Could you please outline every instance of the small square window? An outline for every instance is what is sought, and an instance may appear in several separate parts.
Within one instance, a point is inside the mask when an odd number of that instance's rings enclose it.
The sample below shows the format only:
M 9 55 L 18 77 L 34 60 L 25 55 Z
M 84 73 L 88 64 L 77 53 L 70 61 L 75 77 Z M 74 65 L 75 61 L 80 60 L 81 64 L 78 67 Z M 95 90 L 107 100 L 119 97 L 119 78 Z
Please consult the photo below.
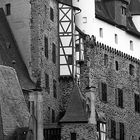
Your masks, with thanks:
M 50 7 L 50 17 L 51 21 L 54 21 L 54 13 L 53 8 Z
M 99 35 L 102 39 L 103 37 L 103 28 L 99 28 Z
M 87 23 L 87 17 L 83 17 L 83 23 Z
M 9 3 L 5 5 L 6 14 L 7 16 L 11 14 L 11 4 Z
M 133 47 L 133 42 L 134 41 L 130 40 L 130 49 L 132 52 L 134 48 Z
M 118 36 L 119 35 L 115 34 L 115 44 L 118 44 Z

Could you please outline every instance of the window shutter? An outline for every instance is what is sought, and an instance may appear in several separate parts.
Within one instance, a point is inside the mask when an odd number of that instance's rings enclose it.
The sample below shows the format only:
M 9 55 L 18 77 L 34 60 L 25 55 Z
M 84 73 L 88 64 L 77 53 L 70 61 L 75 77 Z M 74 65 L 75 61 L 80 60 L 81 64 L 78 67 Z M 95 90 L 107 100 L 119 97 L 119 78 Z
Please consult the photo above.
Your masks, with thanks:
M 116 87 L 115 92 L 115 102 L 118 107 L 118 89 Z
M 110 139 L 111 137 L 111 120 L 108 120 L 108 125 L 107 130 L 108 128 L 107 134 Z
M 124 138 L 125 136 L 124 124 L 122 123 L 120 123 L 120 139 L 122 140 L 126 139 Z
M 99 82 L 98 85 L 99 97 L 100 100 L 102 100 L 102 91 L 101 86 L 101 82 Z
M 44 40 L 45 51 L 45 55 L 47 59 L 48 57 L 48 39 L 45 35 Z
M 116 136 L 116 122 L 113 120 L 111 120 L 111 138 L 114 138 L 115 140 Z
M 120 140 L 120 127 L 118 122 L 116 122 L 116 139 L 119 140 Z
M 102 83 L 102 99 L 103 101 L 107 101 L 107 84 L 106 83 Z
M 123 90 L 122 89 L 118 89 L 118 100 L 119 98 L 118 103 L 119 107 L 123 107 Z
M 140 114 L 140 95 L 138 95 L 138 111 Z
M 52 60 L 55 65 L 56 62 L 56 47 L 54 43 L 52 45 Z

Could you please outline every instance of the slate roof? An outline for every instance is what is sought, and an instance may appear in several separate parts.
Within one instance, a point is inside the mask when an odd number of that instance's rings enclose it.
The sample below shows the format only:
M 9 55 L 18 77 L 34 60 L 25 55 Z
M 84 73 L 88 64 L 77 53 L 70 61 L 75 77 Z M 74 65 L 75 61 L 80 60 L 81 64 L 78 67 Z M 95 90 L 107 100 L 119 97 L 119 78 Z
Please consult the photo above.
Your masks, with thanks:
M 115 12 L 113 8 L 113 6 L 114 8 L 113 3 L 114 5 L 113 0 L 108 1 L 106 0 L 99 0 L 101 1 L 96 1 L 95 5 L 95 9 L 96 17 L 106 22 L 108 22 L 108 23 L 118 27 L 118 28 L 122 28 L 122 25 L 119 25 L 115 20 L 115 15 L 114 11 Z M 127 32 L 132 34 L 138 37 L 140 37 L 140 33 L 136 28 L 132 20 L 132 15 L 135 13 L 140 14 L 140 1 L 138 0 L 131 0 L 130 5 L 129 3 L 128 15 L 126 21 L 127 19 L 127 24 L 125 28 L 123 26 L 123 29 Z
M 16 42 L 11 31 L 10 27 L 8 23 L 4 12 L 2 8 L 0 8 L 0 65 L 3 65 L 12 67 L 16 70 L 21 87 L 26 90 L 33 89 L 35 88 L 35 85 L 30 78 L 27 68 L 22 58 L 18 49 L 17 43 Z
M 129 8 L 130 8 L 130 11 L 132 15 L 140 15 L 140 0 L 131 0 Z
M 79 122 L 83 123 L 87 123 L 88 121 L 87 115 L 85 110 L 81 96 L 80 90 L 79 89 L 77 85 L 75 84 L 72 91 L 71 96 L 71 98 L 67 108 L 66 112 L 64 116 L 60 121 L 60 123 L 81 123 Z

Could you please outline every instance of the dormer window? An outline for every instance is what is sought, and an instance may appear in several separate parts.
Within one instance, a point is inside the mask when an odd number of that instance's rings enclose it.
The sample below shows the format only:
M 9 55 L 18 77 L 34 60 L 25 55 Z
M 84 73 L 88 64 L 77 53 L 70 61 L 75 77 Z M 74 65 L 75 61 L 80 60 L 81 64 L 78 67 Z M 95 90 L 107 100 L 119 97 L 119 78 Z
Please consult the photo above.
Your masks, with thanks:
M 122 15 L 126 15 L 126 7 L 122 6 L 121 11 Z
M 11 4 L 9 3 L 5 5 L 6 14 L 7 16 L 11 14 Z
M 87 17 L 83 17 L 83 23 L 87 23 Z

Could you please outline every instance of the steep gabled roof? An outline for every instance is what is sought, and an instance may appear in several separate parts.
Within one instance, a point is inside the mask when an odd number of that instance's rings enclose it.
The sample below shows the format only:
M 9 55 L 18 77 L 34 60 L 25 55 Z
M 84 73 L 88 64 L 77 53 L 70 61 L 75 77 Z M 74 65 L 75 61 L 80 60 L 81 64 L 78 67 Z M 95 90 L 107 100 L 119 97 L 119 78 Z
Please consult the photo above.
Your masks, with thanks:
M 95 4 L 95 9 L 96 17 L 110 24 L 117 26 L 118 28 L 122 28 L 122 25 L 119 25 L 115 20 L 115 15 L 114 11 L 115 12 L 113 8 L 113 6 L 114 8 L 113 3 L 114 5 L 113 0 L 99 0 L 101 1 L 96 1 Z M 135 0 L 131 0 L 131 4 L 130 2 L 128 12 L 129 13 L 126 20 L 127 24 L 126 22 L 126 27 L 122 29 L 125 29 L 126 32 L 131 33 L 131 34 L 136 36 L 139 37 L 140 37 L 140 33 L 136 28 L 132 20 L 132 18 L 130 14 L 138 13 L 136 14 L 140 13 L 140 3 L 139 5 L 140 1 L 139 0 Z M 137 2 L 135 3 L 134 1 L 135 1 Z M 131 12 L 130 10 L 131 8 Z
M 64 116 L 60 121 L 62 123 L 79 123 L 79 122 L 83 123 L 87 123 L 88 121 L 88 120 L 83 104 L 82 99 L 80 95 L 80 91 L 77 85 L 74 85 L 71 95 L 71 99 L 68 105 L 66 112 Z
M 33 89 L 36 87 L 30 78 L 28 71 L 24 62 L 22 59 L 22 58 L 18 49 L 17 43 L 16 42 L 14 38 L 8 23 L 4 12 L 2 8 L 0 8 L 0 65 L 3 65 L 12 67 L 16 70 L 20 84 L 23 90 L 24 89 L 29 90 L 29 89 Z
M 140 0 L 131 0 L 129 8 L 132 15 L 140 15 Z

